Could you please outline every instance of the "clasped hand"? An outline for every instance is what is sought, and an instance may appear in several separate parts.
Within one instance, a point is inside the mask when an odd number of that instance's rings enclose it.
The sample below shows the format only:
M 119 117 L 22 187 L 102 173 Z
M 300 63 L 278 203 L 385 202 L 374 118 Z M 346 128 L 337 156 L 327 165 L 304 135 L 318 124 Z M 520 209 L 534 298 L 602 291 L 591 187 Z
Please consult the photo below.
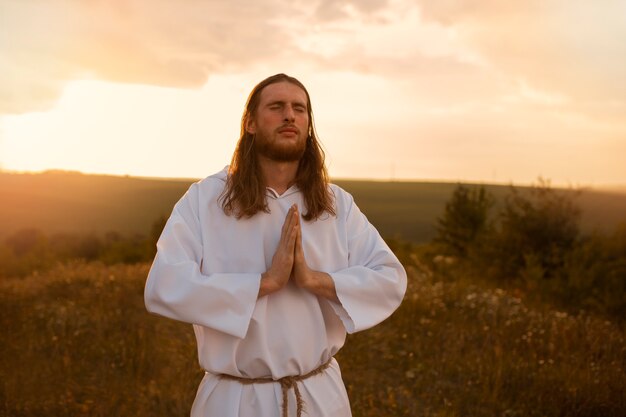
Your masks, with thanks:
M 300 216 L 297 205 L 293 204 L 287 214 L 281 230 L 281 237 L 270 267 L 262 276 L 259 297 L 281 290 L 291 278 L 296 285 L 318 295 L 337 300 L 334 283 L 328 274 L 310 269 L 306 262 L 302 245 L 302 234 L 300 222 Z

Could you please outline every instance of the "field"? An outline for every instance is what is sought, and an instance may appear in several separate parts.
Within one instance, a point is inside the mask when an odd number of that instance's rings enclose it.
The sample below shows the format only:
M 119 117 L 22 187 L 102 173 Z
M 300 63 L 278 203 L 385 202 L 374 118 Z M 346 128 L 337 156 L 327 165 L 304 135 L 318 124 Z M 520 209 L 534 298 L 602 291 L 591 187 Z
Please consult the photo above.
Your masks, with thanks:
M 401 308 L 381 326 L 351 336 L 338 356 L 355 416 L 626 416 L 626 345 L 622 325 L 585 313 L 574 316 L 539 305 L 530 305 L 509 291 L 462 280 L 441 280 L 426 267 L 415 252 L 404 251 L 400 254 L 409 274 L 409 288 Z M 25 278 L 6 278 L 0 281 L 1 332 L 0 353 L 0 416 L 187 416 L 200 376 L 191 326 L 147 314 L 143 305 L 143 287 L 148 264 L 106 266 L 99 264 L 74 263 L 59 266 L 43 274 L 33 274 Z
M 608 233 L 581 240 L 561 268 L 561 281 L 544 279 L 544 271 L 531 261 L 516 280 L 487 279 L 489 273 L 470 263 L 436 263 L 438 245 L 428 243 L 434 235 L 436 222 L 456 185 L 447 183 L 336 181 L 354 195 L 356 202 L 387 239 L 407 269 L 410 284 L 402 305 L 391 318 L 375 328 L 350 336 L 338 356 L 355 417 L 394 416 L 581 416 L 626 416 L 626 332 L 623 311 L 626 229 L 626 192 L 585 190 L 577 196 L 583 234 L 596 230 Z M 192 180 L 175 181 L 86 175 L 53 171 L 45 174 L 0 174 L 0 238 L 2 242 L 18 230 L 34 228 L 49 236 L 56 233 L 105 234 L 113 230 L 129 238 L 108 234 L 106 250 L 94 261 L 67 261 L 60 243 L 73 240 L 44 240 L 45 246 L 0 245 L 0 267 L 16 261 L 24 272 L 0 275 L 0 416 L 187 416 L 202 374 L 198 366 L 192 326 L 148 314 L 143 304 L 143 290 L 149 263 L 124 263 L 152 257 L 124 258 L 150 241 L 144 238 L 159 218 L 166 216 Z M 500 207 L 509 187 L 498 185 L 485 185 Z M 617 308 L 607 309 L 610 300 Z M 560 297 L 549 297 L 550 290 Z
M 10 204 L 0 204 L 0 240 L 21 229 L 36 228 L 48 235 L 56 233 L 103 234 L 112 230 L 124 235 L 149 234 L 151 225 L 160 218 L 169 215 L 173 206 L 194 180 L 171 180 L 91 175 L 67 172 L 49 172 L 41 174 L 13 174 L 0 172 L 0 201 Z M 383 236 L 399 238 L 413 242 L 428 242 L 434 237 L 436 220 L 440 215 L 456 184 L 452 183 L 356 181 L 336 180 L 335 182 L 353 194 L 358 205 Z M 576 200 L 582 211 L 581 223 L 582 229 L 587 232 L 595 230 L 610 231 L 620 222 L 626 221 L 626 193 L 617 191 L 583 190 Z M 484 184 L 486 188 L 500 201 L 509 190 L 509 186 Z

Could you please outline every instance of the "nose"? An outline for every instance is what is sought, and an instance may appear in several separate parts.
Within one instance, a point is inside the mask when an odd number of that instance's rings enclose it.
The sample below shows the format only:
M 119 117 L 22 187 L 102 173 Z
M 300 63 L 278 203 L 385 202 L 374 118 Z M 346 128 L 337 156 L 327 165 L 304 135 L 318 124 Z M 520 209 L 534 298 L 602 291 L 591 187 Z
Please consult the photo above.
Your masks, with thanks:
M 293 106 L 285 106 L 284 115 L 283 113 L 283 118 L 285 122 L 293 122 L 295 119 L 295 113 L 293 108 L 291 107 Z

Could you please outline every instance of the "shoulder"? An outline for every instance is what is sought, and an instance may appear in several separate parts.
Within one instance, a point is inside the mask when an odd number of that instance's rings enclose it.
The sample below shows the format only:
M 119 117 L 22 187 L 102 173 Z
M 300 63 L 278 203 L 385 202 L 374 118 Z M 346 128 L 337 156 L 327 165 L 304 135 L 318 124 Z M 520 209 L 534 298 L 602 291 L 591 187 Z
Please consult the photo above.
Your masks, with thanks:
M 355 205 L 353 196 L 347 191 L 336 184 L 330 183 L 329 188 L 335 202 L 336 207 L 339 212 L 336 214 L 342 213 L 349 212 L 354 205 Z
M 226 184 L 227 174 L 227 168 L 224 169 L 214 174 L 197 181 L 190 186 L 188 192 L 194 192 L 202 195 L 209 194 L 217 193 L 221 193 L 224 188 Z
M 222 188 L 225 186 L 228 174 L 228 167 L 225 168 L 218 172 L 203 179 L 202 179 L 195 183 L 200 187 L 207 188 L 216 188 L 214 187 Z
M 184 203 L 195 205 L 202 201 L 206 201 L 208 199 L 214 199 L 220 196 L 225 186 L 227 176 L 226 167 L 224 170 L 199 180 L 191 184 L 179 201 L 179 204 Z
M 331 192 L 335 197 L 336 198 L 340 197 L 343 198 L 349 197 L 350 198 L 352 197 L 350 193 L 345 190 L 338 185 L 333 183 L 329 183 L 328 186 Z
M 347 226 L 348 230 L 348 234 L 350 238 L 361 235 L 361 233 L 376 231 L 370 223 L 365 215 L 360 209 L 353 198 L 352 194 L 335 184 L 329 184 L 334 195 L 338 219 L 344 222 Z

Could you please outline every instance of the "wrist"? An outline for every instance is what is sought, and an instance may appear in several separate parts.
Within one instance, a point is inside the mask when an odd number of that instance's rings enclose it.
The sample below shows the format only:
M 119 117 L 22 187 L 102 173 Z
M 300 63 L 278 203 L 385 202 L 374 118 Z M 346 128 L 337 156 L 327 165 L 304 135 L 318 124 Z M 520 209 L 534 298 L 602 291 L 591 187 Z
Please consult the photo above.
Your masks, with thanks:
M 307 290 L 311 290 L 316 284 L 316 279 L 315 274 L 316 272 L 308 268 L 305 269 L 299 272 L 298 277 L 296 280 L 296 284 L 300 287 Z
M 261 273 L 261 277 L 259 289 L 259 297 L 265 296 L 277 291 L 282 287 L 278 283 L 272 276 L 269 272 Z
M 340 302 L 337 295 L 334 282 L 331 276 L 327 273 L 322 272 L 309 269 L 307 273 L 298 280 L 298 285 L 302 288 L 314 294 L 339 303 Z

